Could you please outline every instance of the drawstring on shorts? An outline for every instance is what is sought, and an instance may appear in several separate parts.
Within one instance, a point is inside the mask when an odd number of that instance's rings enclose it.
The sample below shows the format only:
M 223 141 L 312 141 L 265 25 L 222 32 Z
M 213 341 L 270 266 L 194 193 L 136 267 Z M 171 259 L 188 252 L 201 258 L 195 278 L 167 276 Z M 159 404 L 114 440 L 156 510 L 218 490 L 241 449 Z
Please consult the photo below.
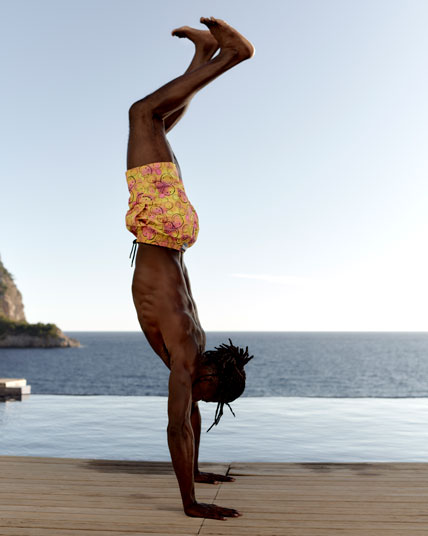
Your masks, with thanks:
M 129 258 L 131 258 L 131 267 L 132 267 L 135 260 L 136 255 L 138 247 L 137 239 L 136 238 L 133 242 L 132 248 L 130 253 Z

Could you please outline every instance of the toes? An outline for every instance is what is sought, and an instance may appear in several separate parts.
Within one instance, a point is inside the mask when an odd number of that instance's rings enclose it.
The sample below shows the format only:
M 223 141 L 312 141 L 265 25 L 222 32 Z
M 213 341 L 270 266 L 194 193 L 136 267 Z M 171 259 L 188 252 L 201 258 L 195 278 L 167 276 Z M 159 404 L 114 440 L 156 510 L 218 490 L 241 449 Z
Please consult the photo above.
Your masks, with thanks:
M 211 20 L 213 24 L 220 25 L 228 26 L 228 23 L 225 21 L 221 19 L 218 19 L 214 17 L 210 17 L 210 21 Z
M 205 17 L 201 17 L 200 21 L 201 23 L 206 25 L 208 28 L 212 27 L 218 23 L 214 17 L 207 18 Z
M 185 33 L 188 28 L 184 26 L 183 26 L 175 29 L 171 32 L 173 36 L 176 36 L 180 37 L 185 36 Z

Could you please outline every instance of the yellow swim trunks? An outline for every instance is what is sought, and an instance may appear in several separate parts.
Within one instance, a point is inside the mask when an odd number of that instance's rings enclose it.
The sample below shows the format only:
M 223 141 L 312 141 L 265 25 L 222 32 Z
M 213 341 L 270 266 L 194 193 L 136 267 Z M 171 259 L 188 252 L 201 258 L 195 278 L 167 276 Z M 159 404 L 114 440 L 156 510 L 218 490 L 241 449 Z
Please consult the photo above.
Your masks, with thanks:
M 199 229 L 197 213 L 185 194 L 184 187 L 174 163 L 170 162 L 158 162 L 127 170 L 126 175 L 130 195 L 129 202 L 129 209 L 126 215 L 126 225 L 128 230 L 136 236 L 138 243 L 143 243 L 165 247 L 183 251 L 195 243 Z

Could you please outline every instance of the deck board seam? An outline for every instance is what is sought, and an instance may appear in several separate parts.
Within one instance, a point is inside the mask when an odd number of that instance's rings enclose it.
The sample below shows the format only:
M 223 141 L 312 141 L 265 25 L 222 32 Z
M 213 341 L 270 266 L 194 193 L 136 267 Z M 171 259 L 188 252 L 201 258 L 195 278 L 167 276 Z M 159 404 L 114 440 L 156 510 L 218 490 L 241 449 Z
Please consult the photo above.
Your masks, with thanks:
M 216 493 L 215 496 L 212 501 L 212 504 L 215 503 L 219 493 L 222 486 L 222 482 L 220 482 Z M 201 525 L 197 534 L 198 536 L 200 535 L 204 525 L 205 521 L 208 518 L 204 518 L 202 521 Z M 231 464 L 229 464 L 226 471 L 226 476 L 228 475 L 231 468 Z

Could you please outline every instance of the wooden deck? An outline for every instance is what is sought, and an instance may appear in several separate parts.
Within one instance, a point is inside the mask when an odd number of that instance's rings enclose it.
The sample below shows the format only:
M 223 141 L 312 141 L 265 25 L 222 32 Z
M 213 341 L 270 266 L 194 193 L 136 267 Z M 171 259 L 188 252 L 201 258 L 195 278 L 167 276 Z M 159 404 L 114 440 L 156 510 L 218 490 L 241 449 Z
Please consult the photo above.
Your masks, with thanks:
M 243 512 L 243 517 L 223 522 L 188 518 L 183 514 L 176 482 L 170 463 L 162 463 L 0 456 L 0 536 L 86 536 L 207 535 L 366 536 L 421 536 L 428 531 L 428 464 L 403 463 L 341 464 L 204 464 L 205 469 L 236 475 L 238 481 L 215 486 L 197 484 L 197 496 L 199 500 L 237 508 Z

